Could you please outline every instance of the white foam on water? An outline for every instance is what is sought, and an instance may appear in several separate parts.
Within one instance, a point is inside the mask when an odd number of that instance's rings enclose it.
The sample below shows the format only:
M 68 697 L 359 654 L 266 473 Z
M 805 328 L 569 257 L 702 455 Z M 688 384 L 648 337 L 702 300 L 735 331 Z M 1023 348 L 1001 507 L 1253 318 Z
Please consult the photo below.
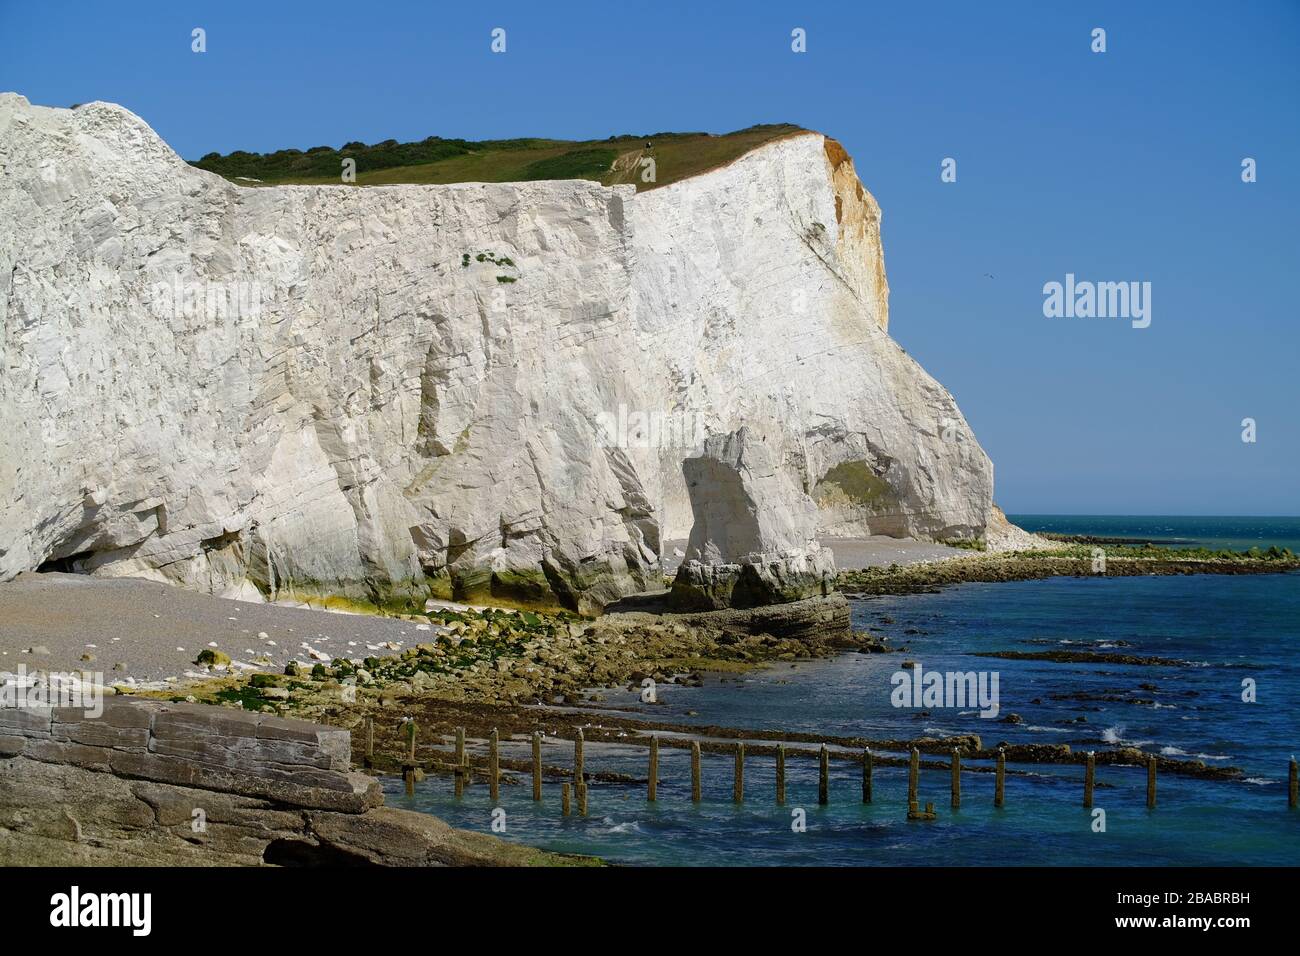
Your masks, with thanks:
M 605 825 L 608 833 L 615 834 L 640 833 L 641 829 L 640 825 L 633 821 L 615 824 L 612 818 L 608 817 L 604 817 L 601 822 Z
M 1232 759 L 1232 755 L 1220 755 L 1204 753 L 1192 753 L 1177 747 L 1171 746 L 1166 746 L 1161 748 L 1160 753 L 1165 756 L 1186 757 L 1203 760 L 1226 761 Z
M 1102 730 L 1101 738 L 1104 743 L 1139 748 L 1155 742 L 1151 740 L 1127 740 L 1122 737 L 1125 729 L 1124 725 L 1117 725 Z
M 926 726 L 923 729 L 923 733 L 938 738 L 946 738 L 954 736 L 962 736 L 949 729 L 940 727 Z M 974 714 L 979 712 L 970 712 Z

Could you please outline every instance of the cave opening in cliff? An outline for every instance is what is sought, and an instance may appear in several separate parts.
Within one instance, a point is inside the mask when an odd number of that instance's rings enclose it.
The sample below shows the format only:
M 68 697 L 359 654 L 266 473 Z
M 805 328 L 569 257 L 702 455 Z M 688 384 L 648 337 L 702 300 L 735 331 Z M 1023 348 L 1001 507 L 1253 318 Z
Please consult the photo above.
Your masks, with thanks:
M 81 551 L 62 557 L 47 559 L 36 567 L 36 573 L 85 573 L 81 563 L 93 556 L 93 551 Z

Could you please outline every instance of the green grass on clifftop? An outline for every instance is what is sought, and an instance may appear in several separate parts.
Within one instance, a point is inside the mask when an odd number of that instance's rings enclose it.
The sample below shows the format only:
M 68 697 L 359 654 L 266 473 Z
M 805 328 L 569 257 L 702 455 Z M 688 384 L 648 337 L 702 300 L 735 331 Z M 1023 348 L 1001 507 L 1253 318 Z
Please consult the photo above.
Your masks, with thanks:
M 409 144 L 392 140 L 370 145 L 354 141 L 341 147 L 317 146 L 307 150 L 287 149 L 265 154 L 236 151 L 226 155 L 211 153 L 190 164 L 245 185 L 340 184 L 344 158 L 356 161 L 356 181 L 358 185 L 412 184 L 444 184 L 466 182 L 505 182 L 584 178 L 605 184 L 632 183 L 640 190 L 666 185 L 728 164 L 759 145 L 803 131 L 798 126 L 769 123 L 722 135 L 703 133 L 659 133 L 647 136 L 625 135 L 590 141 L 527 139 L 479 141 L 433 137 Z M 643 158 L 654 159 L 655 182 L 642 181 Z

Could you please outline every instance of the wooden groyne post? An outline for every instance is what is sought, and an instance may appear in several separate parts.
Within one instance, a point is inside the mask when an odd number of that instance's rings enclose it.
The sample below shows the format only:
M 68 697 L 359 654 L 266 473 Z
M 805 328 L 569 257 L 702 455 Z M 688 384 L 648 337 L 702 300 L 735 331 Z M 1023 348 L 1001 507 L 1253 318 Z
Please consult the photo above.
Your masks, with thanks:
M 1300 798 L 1300 777 L 1298 777 L 1297 764 L 1296 758 L 1292 755 L 1289 765 L 1288 807 L 1292 809 L 1296 809 Z
M 468 780 L 468 762 L 465 741 L 465 727 L 456 727 L 455 742 L 455 794 L 458 799 L 463 796 L 464 788 Z
M 535 731 L 532 738 L 532 797 L 535 802 L 540 802 L 542 798 L 542 766 L 541 751 L 542 737 L 540 732 Z
M 735 752 L 735 763 L 733 789 L 733 801 L 738 804 L 743 803 L 744 795 L 744 770 L 745 748 L 744 743 L 738 743 Z
M 654 803 L 657 799 L 657 788 L 659 761 L 659 743 L 657 735 L 652 735 L 650 742 L 649 760 L 648 791 L 647 800 Z
M 574 781 L 576 785 L 582 784 L 584 780 L 584 744 L 585 740 L 583 730 L 578 728 L 574 744 Z
M 959 809 L 961 802 L 961 760 L 959 751 L 953 748 L 951 759 L 951 805 L 953 809 Z
M 571 811 L 571 783 L 565 782 L 561 786 L 562 808 L 562 815 L 566 817 L 570 815 Z
M 702 798 L 701 791 L 701 757 L 699 741 L 693 741 L 691 747 L 691 775 L 692 801 L 696 803 L 700 802 Z
M 873 795 L 873 773 L 874 757 L 870 748 L 865 748 L 863 756 L 862 791 L 862 802 L 865 804 L 871 804 Z
M 783 743 L 778 743 L 776 757 L 776 801 L 779 806 L 785 804 L 785 749 Z
M 498 802 L 499 798 L 499 736 L 497 728 L 492 728 L 489 740 L 489 775 L 490 799 L 494 804 Z
M 415 772 L 416 774 L 415 759 L 417 728 L 415 719 L 407 719 L 407 731 L 409 740 L 408 761 L 403 773 L 406 795 L 410 797 L 414 796 Z
M 1087 809 L 1091 809 L 1093 805 L 1095 781 L 1095 752 L 1088 751 L 1086 759 L 1083 806 Z
M 1146 804 L 1149 809 L 1155 809 L 1157 801 L 1157 773 L 1156 758 L 1152 756 L 1148 758 L 1147 771 L 1147 789 Z
M 820 805 L 827 805 L 829 801 L 829 753 L 826 745 L 822 743 L 819 753 L 819 778 L 818 801 Z
M 918 808 L 919 764 L 919 750 L 914 747 L 910 751 L 907 801 L 909 812 L 916 812 Z
M 1005 753 L 1004 748 L 999 748 L 996 766 L 995 796 L 994 803 L 995 808 L 1003 808 L 1005 801 L 1005 770 L 1006 766 Z
M 577 793 L 579 816 L 586 817 L 588 813 L 588 786 L 584 783 L 577 784 Z

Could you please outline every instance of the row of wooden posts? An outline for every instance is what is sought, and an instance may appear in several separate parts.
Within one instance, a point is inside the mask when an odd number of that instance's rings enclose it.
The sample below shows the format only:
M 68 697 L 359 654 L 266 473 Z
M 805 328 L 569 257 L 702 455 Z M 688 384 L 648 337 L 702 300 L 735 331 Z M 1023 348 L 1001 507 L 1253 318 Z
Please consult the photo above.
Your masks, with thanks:
M 588 803 L 584 764 L 584 733 L 579 727 L 574 742 L 573 790 L 567 782 L 562 784 L 562 812 L 566 817 L 571 813 L 572 797 L 576 795 L 579 815 L 586 816 Z M 924 811 L 918 808 L 920 753 L 916 747 L 910 750 L 908 782 L 908 816 L 924 820 L 934 818 L 933 804 L 927 803 Z M 471 774 L 464 727 L 457 727 L 455 735 L 455 795 L 459 799 Z M 488 774 L 491 801 L 498 801 L 500 776 L 498 731 L 493 729 L 489 738 Z M 532 737 L 532 800 L 542 801 L 542 734 L 535 731 Z M 407 720 L 408 759 L 403 771 L 408 796 L 414 794 L 415 772 L 416 722 Z M 649 743 L 648 801 L 656 802 L 659 772 L 659 736 L 651 735 Z M 733 801 L 739 805 L 744 799 L 745 743 L 737 743 L 734 752 Z M 702 802 L 701 750 L 699 741 L 691 741 L 691 801 Z M 861 792 L 862 804 L 872 804 L 874 757 L 870 747 L 863 750 Z M 819 765 L 818 804 L 829 804 L 829 749 L 823 743 L 818 753 Z M 783 806 L 786 800 L 786 754 L 784 744 L 776 744 L 776 803 Z M 961 754 L 955 748 L 951 753 L 951 805 L 954 810 L 961 807 Z M 1095 753 L 1087 752 L 1085 765 L 1083 807 L 1093 808 L 1095 781 Z M 1005 804 L 1005 753 L 999 748 L 995 772 L 994 806 L 1001 809 Z M 1157 803 L 1157 758 L 1149 757 L 1147 763 L 1146 807 L 1154 809 Z M 1300 802 L 1300 778 L 1294 756 L 1289 763 L 1288 806 L 1294 810 Z M 373 757 L 374 721 L 367 717 L 367 759 Z

